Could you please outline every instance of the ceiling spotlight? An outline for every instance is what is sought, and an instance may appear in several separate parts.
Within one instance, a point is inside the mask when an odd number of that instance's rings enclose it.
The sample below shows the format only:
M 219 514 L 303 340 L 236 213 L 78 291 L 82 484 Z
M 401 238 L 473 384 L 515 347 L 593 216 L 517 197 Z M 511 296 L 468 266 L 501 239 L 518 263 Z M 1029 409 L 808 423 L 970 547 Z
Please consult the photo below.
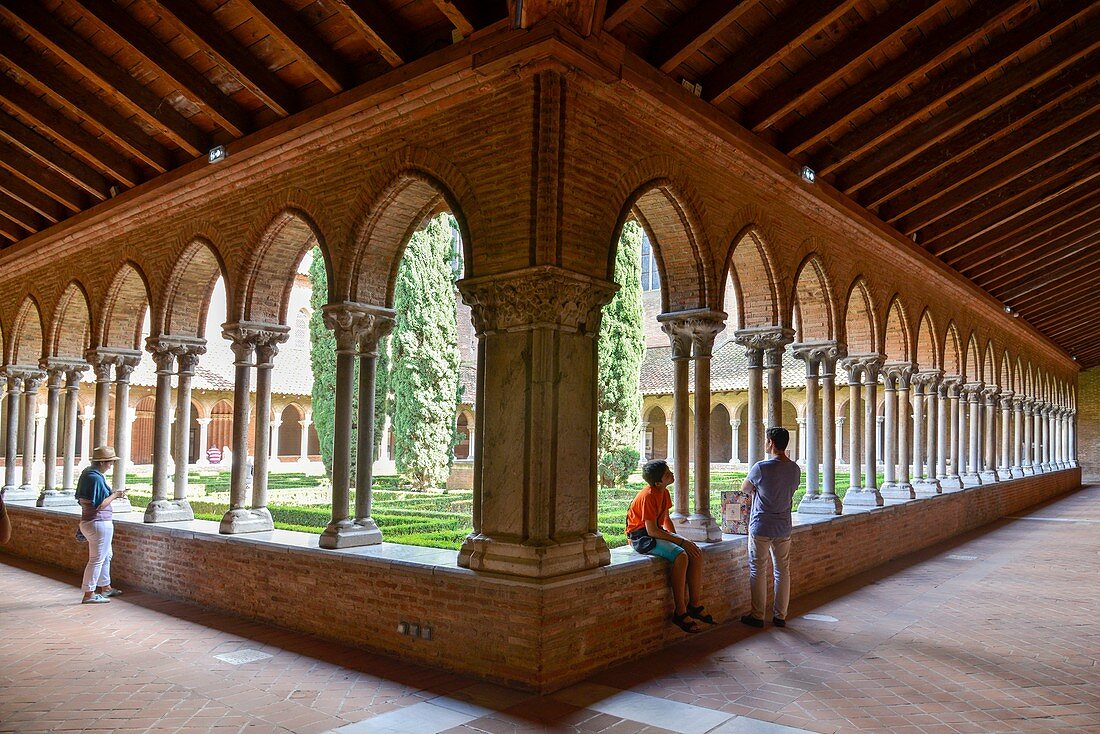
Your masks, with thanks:
M 223 145 L 219 145 L 210 149 L 208 153 L 208 163 L 216 163 L 224 160 L 227 156 L 227 151 Z
M 808 183 L 814 183 L 816 180 L 816 173 L 814 169 L 807 165 L 801 166 L 800 174 L 801 178 Z
M 1010 314 L 1014 312 L 1011 306 L 1007 305 L 1004 306 L 1004 311 L 1006 314 Z
M 1013 311 L 1012 316 L 1013 314 L 1013 318 L 1019 318 L 1020 316 L 1019 312 Z

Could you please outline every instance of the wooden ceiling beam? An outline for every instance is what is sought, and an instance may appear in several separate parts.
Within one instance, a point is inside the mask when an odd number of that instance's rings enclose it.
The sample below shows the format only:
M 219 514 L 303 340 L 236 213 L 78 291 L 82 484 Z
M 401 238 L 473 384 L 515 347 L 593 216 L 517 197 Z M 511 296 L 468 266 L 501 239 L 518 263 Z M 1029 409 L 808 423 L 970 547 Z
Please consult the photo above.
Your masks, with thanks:
M 790 53 L 794 49 L 835 21 L 854 6 L 857 0 L 801 0 L 782 13 L 762 32 L 754 35 L 747 47 L 740 50 L 705 76 L 702 82 L 703 97 L 714 104 L 719 104 L 727 98 L 738 85 L 748 82 Z
M 108 199 L 110 183 L 105 177 L 82 162 L 73 158 L 66 152 L 48 140 L 5 113 L 0 112 L 0 136 L 14 144 L 39 161 L 67 178 L 73 183 L 100 200 Z
M 892 222 L 921 205 L 944 195 L 990 170 L 1004 161 L 1043 142 L 1052 136 L 1076 124 L 1084 117 L 1091 115 L 1100 104 L 1095 84 L 1077 92 L 1067 91 L 1068 98 L 1064 103 L 1053 107 L 1043 107 L 1043 112 L 1025 125 L 999 139 L 984 138 L 972 151 L 924 173 L 911 178 L 900 194 L 897 186 L 873 186 L 864 191 L 860 198 L 869 206 L 875 206 L 888 196 L 894 197 L 877 207 L 880 218 Z M 905 177 L 910 178 L 915 164 L 912 160 L 905 170 Z M 903 177 L 899 176 L 889 179 L 892 183 Z M 916 167 L 924 168 L 919 162 Z
M 919 0 L 914 2 L 895 5 L 875 16 L 844 38 L 842 42 L 824 55 L 811 61 L 785 82 L 779 85 L 751 106 L 742 116 L 743 125 L 758 133 L 776 123 L 799 106 L 802 101 L 818 89 L 841 78 L 865 62 L 865 56 L 879 46 L 897 38 L 942 10 L 946 0 Z
M 337 11 L 360 33 L 391 67 L 400 66 L 412 58 L 408 40 L 396 25 L 390 12 L 379 5 L 376 0 L 334 0 L 334 5 Z
M 1066 129 L 1048 140 L 1047 145 L 1025 149 L 1019 155 L 1005 161 L 985 174 L 954 190 L 951 196 L 933 200 L 911 212 L 896 222 L 897 228 L 904 232 L 917 231 L 967 206 L 996 190 L 1008 187 L 1040 168 L 1057 163 L 1058 159 L 1068 154 L 1075 149 L 1088 143 L 1100 135 L 1100 108 L 1098 108 L 1092 124 L 1083 124 Z
M 240 137 L 250 132 L 253 126 L 249 115 L 195 69 L 159 40 L 127 12 L 108 0 L 74 0 L 87 11 L 87 17 L 97 23 L 99 27 L 108 32 L 137 51 L 148 65 L 179 87 L 180 91 L 205 112 L 221 127 L 235 137 Z
M 1100 145 L 1090 142 L 1075 149 L 1013 182 L 987 195 L 953 215 L 917 231 L 922 244 L 951 242 L 936 249 L 941 257 L 966 243 L 975 234 L 1024 215 L 1038 204 L 1068 193 L 1100 176 Z
M 280 0 L 237 0 L 252 12 L 254 19 L 268 30 L 290 54 L 294 56 L 323 85 L 335 94 L 350 86 L 350 77 L 345 64 L 328 45 L 321 41 L 314 31 L 301 22 L 295 13 Z
M 507 3 L 503 0 L 434 0 L 436 6 L 460 33 L 465 37 L 477 30 L 507 16 Z
M 986 283 L 993 283 L 1005 268 L 1011 266 L 1024 270 L 1033 263 L 1037 264 L 1049 258 L 1074 256 L 1077 251 L 1067 251 L 1069 246 L 1091 235 L 1096 225 L 1095 215 L 1091 212 L 1099 205 L 1095 204 L 1090 209 L 1058 224 L 1041 225 L 1027 231 L 1023 239 L 1015 240 L 1010 248 L 994 246 L 969 249 L 963 256 L 947 264 L 984 287 Z M 1023 246 L 1028 242 L 1034 243 L 1029 247 Z
M 18 3 L 4 7 L 3 13 L 37 41 L 81 73 L 88 80 L 115 99 L 117 103 L 143 119 L 147 124 L 161 132 L 193 157 L 205 153 L 209 146 L 205 135 L 159 95 L 155 94 L 85 40 L 60 22 L 38 3 Z
M 994 278 L 973 278 L 974 282 L 984 289 L 991 293 L 1031 277 L 1042 268 L 1054 266 L 1068 258 L 1078 259 L 1082 256 L 1087 256 L 1097 237 L 1094 222 L 1091 226 L 1079 227 L 1077 232 L 1056 240 L 1046 241 L 1040 246 L 1044 252 L 1031 260 L 1026 258 L 1010 260 L 999 266 L 1004 269 Z M 1034 255 L 1035 249 L 1029 250 Z
M 1096 51 L 1100 46 L 1100 37 L 1082 33 L 1064 38 L 1026 61 L 1012 67 L 999 77 L 975 92 L 960 99 L 930 119 L 913 126 L 901 135 L 893 136 L 873 152 L 856 162 L 835 178 L 837 187 L 851 195 L 964 128 L 970 123 L 1009 105 L 1016 98 L 1053 77 L 1066 68 L 1091 55 L 1091 60 L 1082 61 L 1082 68 L 1095 68 Z
M 45 167 L 41 163 L 27 155 L 22 150 L 0 140 L 0 165 L 30 185 L 54 199 L 74 213 L 83 210 L 89 202 L 86 192 L 76 187 L 65 178 Z
M 1017 243 L 1027 242 L 1037 234 L 1041 236 L 1045 232 L 1063 222 L 1066 218 L 1076 216 L 1083 206 L 1094 207 L 1100 197 L 1086 196 L 1084 200 L 1069 197 L 1060 199 L 1056 198 L 1042 203 L 1031 210 L 1028 217 L 1006 222 L 1005 226 L 997 228 L 974 238 L 968 243 L 968 248 L 981 249 L 997 246 L 1007 249 L 1012 248 Z
M 13 198 L 36 211 L 51 223 L 57 223 L 69 215 L 61 205 L 51 198 L 15 176 L 6 170 L 0 169 L 0 190 L 8 194 Z
M 38 232 L 45 228 L 46 224 L 44 218 L 37 212 L 8 195 L 0 191 L 0 214 L 32 233 Z
M 1079 322 L 1095 320 L 1100 313 L 1100 302 L 1093 298 L 1088 298 L 1086 293 L 1072 302 L 1029 320 L 1032 324 L 1045 330 L 1049 330 L 1051 334 L 1062 336 L 1072 333 Z
M 999 300 L 1012 306 L 1023 313 L 1037 302 L 1050 298 L 1051 293 L 1039 293 L 1038 291 L 1050 288 L 1057 282 L 1057 289 L 1051 292 L 1063 292 L 1071 286 L 1079 286 L 1083 283 L 1090 285 L 1094 282 L 1100 283 L 1100 259 L 1094 258 L 1087 262 L 1069 264 L 1064 268 L 1047 271 L 1030 279 L 1028 283 L 1001 293 Z M 1085 265 L 1095 266 L 1081 271 Z M 1096 296 L 1092 293 L 1087 295 Z
M 828 154 L 816 162 L 819 175 L 830 175 L 879 144 L 885 144 L 911 124 L 921 129 L 926 123 L 920 119 L 986 82 L 985 76 L 1003 68 L 1022 54 L 1031 51 L 1051 35 L 1073 23 L 1089 6 L 1074 2 L 1065 2 L 1044 10 L 996 39 L 973 54 L 961 57 L 944 72 L 844 136 L 830 146 Z
M 33 52 L 23 43 L 0 29 L 0 55 L 11 66 L 27 77 L 73 114 L 93 124 L 117 144 L 144 161 L 158 172 L 165 172 L 174 166 L 174 161 L 163 146 L 139 127 L 120 114 L 104 100 L 64 76 L 60 69 L 48 65 L 41 56 Z
M 271 71 L 239 44 L 196 4 L 189 0 L 148 0 L 157 10 L 163 18 L 177 28 L 186 37 L 214 60 L 268 107 L 281 116 L 288 116 L 297 110 L 297 104 L 290 89 Z
M 0 235 L 6 239 L 11 243 L 17 242 L 30 234 L 18 225 L 3 217 L 0 217 Z
M 675 69 L 732 23 L 736 22 L 743 13 L 755 4 L 752 0 L 716 0 L 702 3 L 686 13 L 665 32 L 656 39 L 647 53 L 648 60 L 667 74 Z
M 75 154 L 93 167 L 113 177 L 128 187 L 137 186 L 142 180 L 139 170 L 131 161 L 47 104 L 5 75 L 0 74 L 0 98 L 12 109 L 72 148 Z
M 1031 3 L 1026 0 L 1015 0 L 1007 3 L 979 3 L 963 16 L 935 30 L 907 54 L 866 77 L 815 110 L 782 133 L 778 147 L 789 155 L 796 156 L 802 154 L 829 136 L 833 131 L 861 114 L 865 109 L 907 89 L 908 84 L 946 61 L 1014 15 L 1030 8 Z
M 607 0 L 607 6 L 606 13 L 603 24 L 603 28 L 608 31 L 612 30 L 625 21 L 642 7 L 647 0 Z

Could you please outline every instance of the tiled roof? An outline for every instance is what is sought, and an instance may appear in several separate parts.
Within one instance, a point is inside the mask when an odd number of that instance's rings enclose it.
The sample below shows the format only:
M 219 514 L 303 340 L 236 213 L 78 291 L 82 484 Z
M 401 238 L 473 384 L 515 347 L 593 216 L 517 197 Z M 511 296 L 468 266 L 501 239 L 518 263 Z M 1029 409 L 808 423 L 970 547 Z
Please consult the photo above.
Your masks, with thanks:
M 714 349 L 711 367 L 711 392 L 746 390 L 748 386 L 747 361 L 744 348 L 730 339 Z M 647 348 L 641 371 L 641 392 L 645 395 L 672 394 L 673 388 L 671 346 Z M 800 388 L 805 386 L 805 363 L 786 350 L 783 357 L 782 382 L 784 388 Z M 836 384 L 847 384 L 846 372 L 842 369 L 836 369 Z M 694 390 L 694 373 L 689 370 L 689 390 Z

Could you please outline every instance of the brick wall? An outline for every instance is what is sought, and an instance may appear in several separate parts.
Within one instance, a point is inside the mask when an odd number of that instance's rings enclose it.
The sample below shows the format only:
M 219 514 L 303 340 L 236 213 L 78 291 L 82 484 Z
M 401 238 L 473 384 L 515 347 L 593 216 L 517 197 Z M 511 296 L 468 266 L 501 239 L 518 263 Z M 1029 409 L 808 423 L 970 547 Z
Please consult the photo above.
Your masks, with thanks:
M 1100 366 L 1079 373 L 1077 396 L 1077 442 L 1078 460 L 1084 478 L 1096 480 L 1100 478 Z
M 173 527 L 117 523 L 113 575 L 121 586 L 141 589 L 426 664 L 463 671 L 517 687 L 550 691 L 683 638 L 667 621 L 671 606 L 666 567 L 660 560 L 632 557 L 609 567 L 544 582 L 523 581 L 446 566 L 434 566 L 324 551 L 276 546 L 239 536 L 203 535 Z M 1070 470 L 1040 475 L 874 510 L 796 529 L 793 541 L 793 596 L 802 595 L 1079 487 L 1080 471 Z M 74 586 L 86 559 L 86 547 L 72 540 L 75 518 L 52 510 L 12 506 L 13 540 L 3 551 L 69 569 Z M 720 619 L 732 620 L 748 609 L 746 540 L 739 538 L 706 548 L 705 602 Z M 400 636 L 394 630 L 399 619 L 431 625 L 435 634 L 431 642 Z

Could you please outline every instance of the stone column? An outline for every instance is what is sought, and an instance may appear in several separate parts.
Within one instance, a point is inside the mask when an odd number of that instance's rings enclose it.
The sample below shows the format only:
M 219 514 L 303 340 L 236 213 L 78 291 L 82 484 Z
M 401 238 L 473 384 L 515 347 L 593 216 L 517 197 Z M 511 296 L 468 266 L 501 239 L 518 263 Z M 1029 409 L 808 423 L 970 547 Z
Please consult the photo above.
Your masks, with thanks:
M 298 462 L 302 464 L 308 463 L 309 459 L 308 452 L 308 439 L 309 435 L 308 430 L 312 423 L 312 419 L 308 416 L 299 423 L 302 429 L 300 443 L 300 453 Z
M 192 382 L 194 371 L 200 356 L 206 352 L 205 342 L 201 344 L 183 344 L 176 350 L 177 358 L 176 426 L 174 451 L 175 471 L 172 504 L 180 520 L 194 519 L 193 511 L 187 498 L 189 467 L 191 463 L 190 446 L 191 400 Z M 200 454 L 205 455 L 204 451 L 200 450 Z
M 1006 480 L 1012 478 L 1011 469 L 1011 440 L 1013 399 L 1014 393 L 1009 390 L 1003 390 L 1000 394 L 1001 423 L 1000 436 L 1000 448 L 997 472 L 1000 480 Z
M 883 409 L 884 417 L 884 442 L 882 450 L 884 469 L 884 481 L 881 488 L 882 498 L 889 503 L 909 499 L 909 491 L 900 491 L 897 481 L 897 431 L 898 427 L 897 410 L 897 388 L 899 373 L 896 365 L 885 365 L 882 373 L 883 379 L 884 401 Z
M 849 393 L 849 467 L 850 481 L 849 492 L 862 491 L 862 435 L 861 428 L 862 406 L 862 386 L 861 381 L 863 369 L 862 363 L 858 360 L 853 358 L 848 358 L 842 362 L 842 367 L 848 371 L 849 375 L 848 389 Z
M 675 429 L 675 423 L 671 420 L 666 420 L 666 462 L 671 466 L 675 466 L 675 447 L 674 443 Z
M 741 419 L 733 419 L 730 421 L 731 431 L 731 450 L 730 463 L 739 463 L 740 452 L 739 439 L 739 430 L 742 424 Z
M 459 566 L 531 577 L 550 577 L 609 564 L 610 555 L 596 522 L 596 344 L 602 307 L 616 292 L 618 286 L 547 264 L 511 272 L 462 280 L 457 284 L 471 311 L 479 341 L 477 406 L 478 430 L 488 426 L 494 435 L 484 435 L 475 456 L 474 527 L 459 551 Z
M 853 487 L 848 490 L 843 502 L 844 509 L 883 506 L 883 498 L 878 488 L 877 467 L 876 457 L 877 451 L 877 388 L 879 375 L 883 365 L 881 355 L 868 355 L 858 358 L 865 392 L 864 433 L 863 447 L 864 469 L 863 486 L 857 489 Z M 853 430 L 857 430 L 857 421 L 853 419 Z
M 1047 472 L 1048 468 L 1045 464 L 1045 445 L 1044 426 L 1045 422 L 1043 412 L 1045 408 L 1045 402 L 1037 400 L 1033 411 L 1034 433 L 1033 466 L 1037 473 Z
M 956 376 L 946 376 L 943 381 L 941 404 L 944 408 L 941 434 L 947 443 L 940 447 L 941 463 L 944 467 L 944 471 L 939 477 L 942 490 L 947 491 L 960 490 L 962 486 L 960 471 L 960 424 L 961 416 L 960 403 L 963 378 Z
M 22 483 L 12 496 L 5 496 L 9 500 L 37 499 L 38 494 L 33 485 L 33 469 L 35 458 L 36 421 L 37 409 L 37 394 L 41 383 L 46 376 L 44 372 L 34 369 L 24 370 L 23 385 L 23 432 L 22 452 L 23 456 L 22 471 Z
M 1021 421 L 1023 425 L 1022 434 L 1023 438 L 1021 446 L 1022 459 L 1021 464 L 1021 473 L 1025 476 L 1035 475 L 1035 469 L 1033 465 L 1033 457 L 1034 423 L 1033 416 L 1034 400 L 1030 398 L 1024 398 L 1021 402 Z
M 90 462 L 94 414 L 91 410 L 87 410 L 80 417 L 82 428 L 81 453 L 79 467 L 87 466 Z
M 43 448 L 44 471 L 43 476 L 43 488 L 35 504 L 40 507 L 56 504 L 59 494 L 56 485 L 56 478 L 60 395 L 65 366 L 44 360 L 42 366 L 47 375 L 47 410 Z
M 1046 472 L 1054 471 L 1053 454 L 1052 420 L 1051 416 L 1053 408 L 1049 402 L 1045 402 L 1041 412 L 1042 425 L 1043 447 L 1043 470 Z
M 373 317 L 359 333 L 359 378 L 358 423 L 356 459 L 356 484 L 355 525 L 364 543 L 377 543 L 382 541 L 382 534 L 372 516 L 374 445 L 374 430 L 376 414 L 375 396 L 377 360 L 380 341 L 391 332 L 395 323 L 396 313 L 388 309 L 374 308 Z M 471 422 L 467 427 L 470 458 L 474 456 L 473 426 Z M 644 431 L 641 438 L 644 444 Z
M 196 421 L 199 427 L 198 450 L 198 455 L 195 463 L 199 466 L 209 466 L 209 460 L 206 452 L 208 448 L 209 427 L 212 422 L 212 417 L 206 417 L 204 418 L 197 418 Z
M 797 429 L 790 431 L 791 440 L 789 446 L 790 450 L 789 453 L 791 459 L 796 461 L 803 460 L 804 464 L 805 448 L 806 424 L 805 417 L 797 419 Z
M 940 420 L 938 415 L 940 403 L 938 396 L 941 375 L 938 370 L 920 371 L 913 380 L 918 385 L 916 403 L 917 416 L 914 422 L 915 431 L 923 431 L 923 438 L 914 437 L 914 447 L 916 462 L 916 475 L 913 481 L 915 495 L 919 498 L 932 496 L 942 491 L 938 477 L 939 455 L 938 444 L 940 440 L 939 430 Z
M 19 404 L 22 387 L 23 373 L 12 367 L 7 367 L 5 371 L 7 388 L 5 420 L 5 475 L 4 488 L 5 496 L 9 499 L 13 498 L 17 485 L 17 470 L 16 466 L 19 449 L 18 443 L 19 417 Z
M 741 336 L 741 332 L 737 332 L 734 339 L 746 349 L 748 381 L 747 390 L 747 418 L 748 423 L 747 434 L 746 463 L 749 468 L 763 458 L 763 438 L 761 434 L 763 407 L 763 387 L 762 378 L 763 354 L 762 350 L 753 345 L 752 341 Z
M 1016 395 L 1011 402 L 1011 408 L 1013 412 L 1012 453 L 1010 468 L 1010 477 L 1015 478 L 1023 477 L 1023 410 L 1024 398 Z
M 109 419 L 111 375 L 115 360 L 114 355 L 106 354 L 96 350 L 89 350 L 87 357 L 96 377 L 94 407 L 93 439 L 92 443 L 93 447 L 106 446 L 109 442 Z
M 670 337 L 673 368 L 673 430 L 667 441 L 673 448 L 671 465 L 676 478 L 673 488 L 673 507 L 670 517 L 678 528 L 689 514 L 688 500 L 690 481 L 689 465 L 690 439 L 689 396 L 689 370 L 692 346 L 690 332 L 686 330 L 673 314 L 660 314 L 657 319 L 662 322 L 662 330 Z
M 79 415 L 78 391 L 83 371 L 87 369 L 87 365 L 77 364 L 69 367 L 66 371 L 65 398 L 65 422 L 61 497 L 58 501 L 68 505 L 76 504 L 75 495 L 76 438 Z
M 908 494 L 908 499 L 915 499 L 916 495 L 911 483 L 910 470 L 911 458 L 914 452 L 912 444 L 912 424 L 910 389 L 912 376 L 915 368 L 913 364 L 906 364 L 899 369 L 898 376 L 898 400 L 897 457 L 896 456 L 898 494 Z
M 845 431 L 845 426 L 848 419 L 844 416 L 835 417 L 835 456 L 838 464 L 842 464 L 844 453 L 843 449 L 844 445 Z M 849 461 L 850 464 L 850 456 Z
M 114 464 L 112 476 L 112 488 L 119 491 L 126 490 L 126 475 L 129 467 L 132 426 L 129 402 L 129 381 L 131 373 L 140 361 L 140 355 L 119 355 L 115 364 L 115 411 L 114 436 L 115 452 L 119 458 Z M 118 498 L 111 504 L 115 514 L 133 511 L 129 498 Z
M 278 463 L 281 451 L 280 436 L 282 421 L 280 412 L 274 412 L 272 418 L 269 422 L 269 463 Z
M 767 385 L 768 405 L 768 427 L 782 426 L 783 404 L 782 365 L 785 346 L 793 341 L 793 331 L 788 329 L 774 329 L 769 337 L 770 345 L 765 351 L 765 368 Z
M 172 379 L 176 357 L 173 344 L 163 338 L 149 337 L 146 341 L 146 348 L 151 354 L 156 370 L 156 383 L 153 436 L 152 498 L 144 513 L 144 522 L 149 523 L 193 519 L 193 515 L 189 517 L 180 516 L 175 505 L 168 499 L 171 440 L 171 417 Z
M 980 448 L 981 406 L 982 392 L 985 386 L 982 382 L 968 383 L 964 386 L 964 392 L 969 409 L 968 432 L 969 453 L 966 472 L 962 476 L 963 487 L 979 486 L 983 484 L 983 480 L 980 474 L 980 463 L 981 459 Z
M 927 456 L 925 426 L 926 428 L 925 407 L 926 403 L 925 394 L 926 381 L 923 375 L 918 374 L 913 376 L 912 385 L 913 398 L 912 405 L 914 412 L 912 422 L 913 432 L 911 444 L 912 448 L 912 475 L 911 479 L 914 490 L 914 496 L 919 497 L 923 494 L 919 489 L 923 487 L 925 480 L 925 468 Z
M 1077 411 L 1074 409 L 1070 409 L 1068 433 L 1070 466 L 1074 468 L 1080 467 L 1077 456 L 1076 427 L 1077 429 Z
M 1001 480 L 995 469 L 996 463 L 995 451 L 996 443 L 996 423 L 995 418 L 997 407 L 997 400 L 1000 393 L 1000 388 L 996 386 L 985 386 L 981 393 L 982 438 L 984 446 L 980 474 L 983 483 L 993 483 Z
M 637 450 L 639 454 L 639 461 L 642 465 L 648 460 L 648 456 L 646 448 L 646 439 L 651 425 L 643 419 L 639 425 L 639 431 L 640 435 Z M 467 427 L 467 438 L 472 432 L 468 422 Z M 472 457 L 472 450 L 470 450 L 468 456 Z
M 1061 406 L 1058 410 L 1058 463 L 1061 470 L 1069 467 L 1067 445 L 1067 437 L 1068 433 L 1067 426 L 1067 410 Z
M 677 524 L 677 532 L 691 540 L 699 542 L 715 542 L 721 540 L 721 528 L 710 512 L 710 421 L 711 403 L 710 374 L 713 343 L 717 334 L 725 328 L 726 313 L 702 310 L 661 315 L 674 317 L 663 322 L 662 327 L 668 332 L 677 329 L 685 330 L 690 338 L 694 365 L 695 387 L 695 417 L 694 501 L 691 513 Z
M 249 523 L 250 531 L 270 530 L 275 528 L 268 507 L 268 489 L 270 448 L 271 394 L 271 378 L 274 358 L 278 352 L 278 344 L 286 341 L 289 336 L 289 328 L 277 329 L 273 326 L 255 338 L 256 370 L 254 457 L 251 517 Z
M 807 490 L 797 509 L 799 513 L 818 514 L 841 514 L 842 504 L 835 491 L 835 405 L 834 382 L 836 361 L 843 355 L 835 342 L 815 344 L 798 344 L 792 346 L 795 356 L 805 361 L 807 373 L 806 378 L 806 466 Z M 818 394 L 820 388 L 821 421 L 819 426 L 817 416 Z M 819 458 L 823 473 L 820 490 L 818 486 Z
M 748 433 L 747 462 L 750 467 L 763 458 L 764 435 L 762 431 L 763 417 L 763 399 L 762 370 L 765 366 L 765 353 L 767 357 L 769 399 L 768 404 L 768 426 L 779 425 L 781 421 L 782 404 L 781 369 L 783 349 L 793 341 L 793 330 L 768 326 L 743 329 L 736 331 L 733 339 L 745 348 L 748 364 Z

